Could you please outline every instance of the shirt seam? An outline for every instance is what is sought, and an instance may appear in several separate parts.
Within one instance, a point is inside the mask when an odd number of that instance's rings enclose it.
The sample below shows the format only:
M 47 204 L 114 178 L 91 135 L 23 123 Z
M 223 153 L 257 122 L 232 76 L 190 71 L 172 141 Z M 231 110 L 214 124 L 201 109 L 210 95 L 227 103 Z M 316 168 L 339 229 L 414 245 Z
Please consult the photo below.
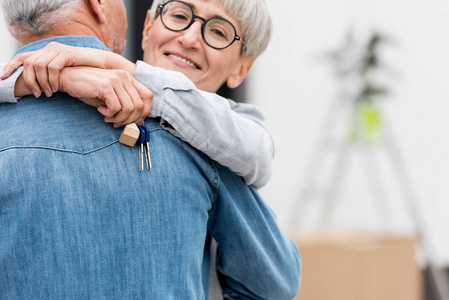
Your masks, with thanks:
M 119 142 L 118 140 L 117 140 L 110 143 L 96 148 L 88 151 L 79 151 L 60 148 L 56 147 L 42 146 L 13 146 L 7 147 L 0 149 L 0 152 L 4 152 L 9 150 L 18 149 L 30 149 L 49 150 L 76 154 L 83 155 L 87 155 L 101 150 L 115 144 Z
M 79 151 L 60 148 L 56 147 L 42 146 L 37 145 L 33 146 L 24 146 L 26 145 L 20 146 L 10 146 L 8 147 L 0 148 L 0 152 L 4 152 L 9 150 L 18 149 L 34 149 L 49 150 L 63 152 L 76 154 L 83 155 L 87 155 L 96 152 L 113 145 L 119 142 L 119 140 L 116 140 L 109 143 L 90 150 L 88 151 Z M 163 129 L 161 128 L 154 128 L 149 131 L 152 132 L 159 131 L 163 131 Z

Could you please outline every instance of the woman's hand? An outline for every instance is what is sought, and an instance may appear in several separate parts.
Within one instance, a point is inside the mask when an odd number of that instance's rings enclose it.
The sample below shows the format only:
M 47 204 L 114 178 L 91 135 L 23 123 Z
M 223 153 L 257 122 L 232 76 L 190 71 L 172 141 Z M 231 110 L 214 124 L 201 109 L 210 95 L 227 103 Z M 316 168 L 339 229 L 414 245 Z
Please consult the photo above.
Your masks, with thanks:
M 52 42 L 42 49 L 17 55 L 4 68 L 0 78 L 4 79 L 8 77 L 19 67 L 23 65 L 24 69 L 17 81 L 15 87 L 15 96 L 18 97 L 32 94 L 36 97 L 41 97 L 42 90 L 48 98 L 56 91 L 65 92 L 91 106 L 95 107 L 106 117 L 105 122 L 113 123 L 115 127 L 123 126 L 143 119 L 149 115 L 152 103 L 153 93 L 133 78 L 135 70 L 135 64 L 117 54 L 107 51 L 89 48 L 75 47 Z M 115 70 L 103 70 L 105 69 L 117 69 Z
M 23 64 L 24 70 L 22 77 L 24 81 L 25 86 L 32 92 L 35 97 L 40 97 L 42 90 L 48 98 L 55 92 L 59 91 L 59 76 L 64 67 L 77 66 L 87 66 L 105 69 L 120 69 L 125 70 L 134 76 L 135 68 L 135 64 L 117 54 L 107 51 L 89 48 L 68 46 L 54 42 L 51 42 L 45 47 L 39 50 L 16 55 L 5 67 L 0 77 L 0 79 L 4 79 L 8 77 L 18 68 Z M 15 92 L 16 96 L 22 94 L 19 92 Z
M 115 127 L 120 127 L 135 122 L 140 123 L 150 114 L 153 97 L 154 94 L 127 72 L 122 70 L 107 70 L 89 67 L 69 67 L 63 69 L 60 74 L 59 83 L 59 90 L 79 99 L 86 104 L 97 108 L 100 113 L 105 116 L 105 122 L 113 123 Z

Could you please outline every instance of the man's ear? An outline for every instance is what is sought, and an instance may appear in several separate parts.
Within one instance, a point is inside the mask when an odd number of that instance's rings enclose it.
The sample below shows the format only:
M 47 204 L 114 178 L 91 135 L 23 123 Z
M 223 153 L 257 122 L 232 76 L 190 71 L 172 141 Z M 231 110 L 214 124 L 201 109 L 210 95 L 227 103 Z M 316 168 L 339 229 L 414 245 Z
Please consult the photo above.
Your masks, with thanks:
M 90 8 L 98 21 L 98 22 L 103 24 L 106 23 L 107 20 L 105 8 L 105 1 L 108 1 L 106 0 L 87 0 L 88 4 L 90 7 Z
M 241 57 L 239 66 L 236 69 L 235 73 L 233 74 L 229 77 L 228 78 L 226 82 L 228 87 L 232 89 L 237 87 L 241 84 L 244 79 L 248 74 L 253 64 L 257 57 L 256 55 L 247 55 Z
M 142 49 L 145 51 L 147 45 L 149 41 L 149 32 L 152 27 L 154 23 L 154 21 L 151 16 L 151 12 L 152 11 L 148 10 L 144 25 L 144 27 L 142 35 Z

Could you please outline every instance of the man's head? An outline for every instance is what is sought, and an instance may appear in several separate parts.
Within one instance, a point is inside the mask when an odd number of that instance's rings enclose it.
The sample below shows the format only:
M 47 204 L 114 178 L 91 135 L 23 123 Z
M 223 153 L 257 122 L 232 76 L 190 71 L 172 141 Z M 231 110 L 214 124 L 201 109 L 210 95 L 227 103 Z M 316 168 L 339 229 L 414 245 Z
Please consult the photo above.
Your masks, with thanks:
M 69 35 L 90 35 L 98 37 L 101 40 L 113 51 L 117 53 L 121 53 L 125 47 L 127 24 L 126 15 L 126 11 L 123 0 L 1 0 L 3 10 L 7 26 L 12 35 L 23 45 L 35 41 L 54 36 Z
M 264 51 L 268 44 L 271 32 L 271 21 L 265 0 L 185 0 L 179 1 L 155 0 L 151 9 L 148 13 L 143 34 L 142 46 L 145 52 L 144 60 L 153 65 L 168 69 L 182 72 L 194 82 L 198 88 L 215 93 L 225 81 L 230 88 L 235 88 L 241 83 L 248 73 L 256 57 Z M 229 47 L 222 49 L 216 49 L 207 42 L 208 35 L 218 32 L 222 35 L 223 23 L 212 21 L 202 28 L 206 21 L 217 17 L 222 18 L 230 22 L 235 29 L 235 33 L 240 39 L 235 40 Z M 174 30 L 167 25 L 170 17 L 175 21 L 178 16 L 177 8 L 185 5 L 192 7 L 186 18 L 193 20 L 185 30 Z M 234 31 L 230 30 L 230 36 L 225 37 L 230 41 L 234 40 Z M 173 11 L 167 7 L 176 7 Z M 164 14 L 161 19 L 162 8 Z

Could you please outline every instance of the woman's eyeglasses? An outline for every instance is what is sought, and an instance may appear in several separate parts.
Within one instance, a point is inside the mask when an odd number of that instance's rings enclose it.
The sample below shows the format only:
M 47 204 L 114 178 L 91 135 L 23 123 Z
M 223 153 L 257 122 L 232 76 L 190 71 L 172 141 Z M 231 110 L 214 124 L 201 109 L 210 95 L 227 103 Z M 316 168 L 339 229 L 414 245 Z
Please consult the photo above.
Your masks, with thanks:
M 202 37 L 209 46 L 216 49 L 224 49 L 228 47 L 236 41 L 240 41 L 243 43 L 242 39 L 237 35 L 235 27 L 228 20 L 218 17 L 214 17 L 207 20 L 194 14 L 192 7 L 188 4 L 181 1 L 171 1 L 159 5 L 161 20 L 166 28 L 173 31 L 182 31 L 188 29 L 195 21 L 195 19 L 199 19 L 203 22 L 202 27 Z

